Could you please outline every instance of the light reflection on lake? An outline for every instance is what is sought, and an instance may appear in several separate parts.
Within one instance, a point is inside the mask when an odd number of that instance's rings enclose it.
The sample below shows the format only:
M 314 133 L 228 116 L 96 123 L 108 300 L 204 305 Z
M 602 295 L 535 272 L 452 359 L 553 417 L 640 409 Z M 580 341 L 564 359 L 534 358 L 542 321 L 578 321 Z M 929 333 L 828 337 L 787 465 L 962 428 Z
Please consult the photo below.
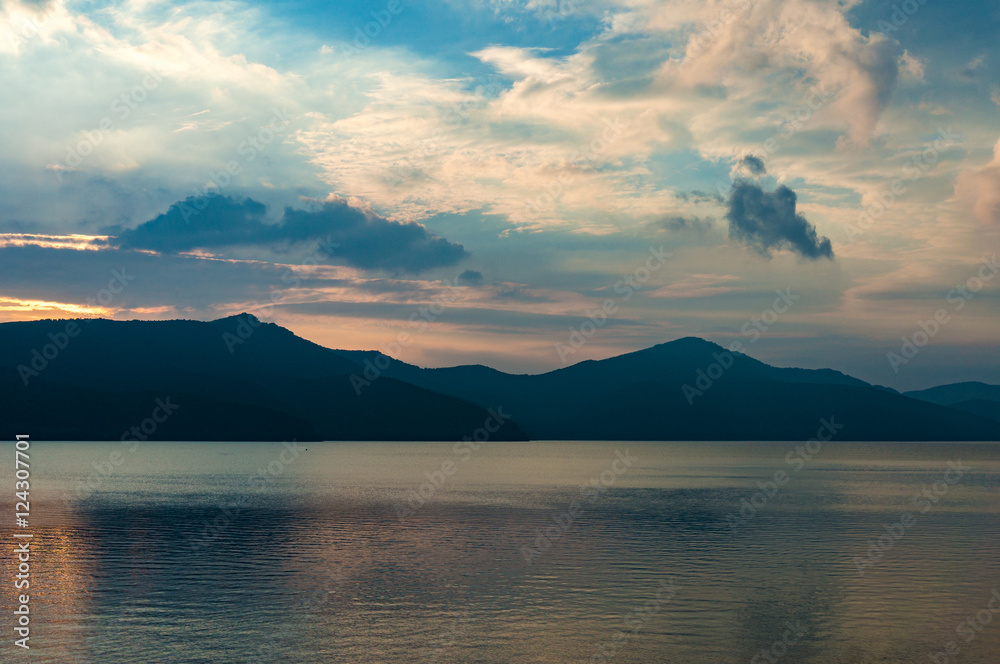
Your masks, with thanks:
M 32 650 L 23 654 L 4 644 L 2 661 L 97 663 L 174 662 L 586 662 L 720 664 L 750 662 L 764 648 L 786 663 L 926 662 L 955 640 L 961 664 L 996 664 L 1000 650 L 1000 616 L 970 634 L 955 628 L 988 607 L 993 589 L 1000 589 L 1000 445 L 828 443 L 798 469 L 784 459 L 795 443 L 575 443 L 485 444 L 474 450 L 441 443 L 308 443 L 295 449 L 264 443 L 145 443 L 105 476 L 98 472 L 118 444 L 32 442 Z M 972 466 L 957 479 L 922 513 L 913 499 L 943 478 L 950 460 Z M 3 443 L 4 477 L 13 478 L 13 443 Z M 892 546 L 868 558 L 869 545 L 889 532 Z M 788 477 L 776 492 L 766 484 L 781 469 Z M 906 528 L 887 531 L 909 511 L 915 520 Z M 12 609 L 15 589 L 5 581 L 4 603 Z M 4 579 L 14 576 L 9 554 L 2 561 Z

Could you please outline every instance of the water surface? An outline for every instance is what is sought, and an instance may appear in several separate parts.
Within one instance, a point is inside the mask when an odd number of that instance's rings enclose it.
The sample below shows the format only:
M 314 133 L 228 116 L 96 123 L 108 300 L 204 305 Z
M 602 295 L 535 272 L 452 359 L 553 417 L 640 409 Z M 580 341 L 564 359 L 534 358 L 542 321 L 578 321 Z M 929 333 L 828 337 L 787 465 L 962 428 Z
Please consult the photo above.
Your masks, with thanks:
M 829 444 L 797 458 L 794 443 L 649 443 L 547 442 L 481 445 L 478 449 L 442 443 L 307 443 L 296 448 L 266 443 L 145 443 L 133 449 L 118 443 L 34 443 L 32 447 L 33 627 L 30 653 L 15 652 L 8 641 L 0 649 L 0 661 L 99 663 L 172 662 L 369 662 L 556 663 L 585 662 L 722 664 L 776 660 L 820 664 L 930 662 L 953 641 L 962 664 L 996 664 L 1000 655 L 1000 619 L 988 610 L 992 592 L 1000 587 L 1000 447 L 992 444 Z M 12 560 L 3 556 L 5 616 L 14 604 Z M 13 488 L 13 443 L 2 444 L 3 472 Z M 786 475 L 777 491 L 768 484 L 779 470 Z

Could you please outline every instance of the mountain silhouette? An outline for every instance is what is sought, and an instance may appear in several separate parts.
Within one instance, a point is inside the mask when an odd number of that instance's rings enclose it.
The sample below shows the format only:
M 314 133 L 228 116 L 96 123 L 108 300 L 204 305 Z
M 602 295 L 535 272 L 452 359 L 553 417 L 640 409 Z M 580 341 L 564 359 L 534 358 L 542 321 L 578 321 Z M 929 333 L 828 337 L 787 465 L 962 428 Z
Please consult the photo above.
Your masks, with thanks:
M 904 392 L 906 396 L 946 406 L 992 419 L 1000 422 L 1000 385 L 991 385 L 980 382 L 963 382 L 939 386 L 923 390 Z
M 906 396 L 830 369 L 777 368 L 693 336 L 600 361 L 587 361 L 539 375 L 509 374 L 480 365 L 425 370 L 373 351 L 332 350 L 302 339 L 286 329 L 244 314 L 214 321 L 114 321 L 101 319 L 49 320 L 0 324 L 0 437 L 27 433 L 40 440 L 113 440 L 138 435 L 153 440 L 465 440 L 585 439 L 608 440 L 808 440 L 827 422 L 835 423 L 837 440 L 1000 440 L 1000 422 L 992 417 L 994 403 L 977 391 L 972 395 L 988 405 L 967 405 L 977 399 L 955 399 L 959 407 Z M 164 417 L 163 404 L 175 405 Z
M 166 440 L 459 440 L 474 433 L 492 417 L 486 410 L 465 400 L 440 394 L 390 378 L 380 379 L 358 394 L 349 378 L 364 369 L 343 356 L 299 337 L 284 328 L 243 314 L 209 322 L 183 320 L 145 321 L 76 320 L 76 336 L 68 337 L 66 320 L 51 320 L 0 324 L 0 435 L 10 438 L 16 433 L 28 433 L 39 439 L 86 440 L 118 440 L 128 428 L 151 416 L 157 398 L 169 397 L 180 406 L 149 438 Z M 526 436 L 510 421 L 489 436 L 494 440 L 523 440 Z
M 383 374 L 442 393 L 462 397 L 484 406 L 503 405 L 532 439 L 660 440 L 805 440 L 816 435 L 820 420 L 833 418 L 845 427 L 836 433 L 839 440 L 997 440 L 1000 435 L 996 422 L 980 415 L 913 399 L 886 388 L 872 385 L 832 369 L 777 368 L 701 339 L 689 337 L 600 361 L 587 361 L 539 375 L 510 375 L 481 365 L 425 370 L 393 359 L 374 351 L 338 351 L 345 357 L 361 363 L 389 363 Z

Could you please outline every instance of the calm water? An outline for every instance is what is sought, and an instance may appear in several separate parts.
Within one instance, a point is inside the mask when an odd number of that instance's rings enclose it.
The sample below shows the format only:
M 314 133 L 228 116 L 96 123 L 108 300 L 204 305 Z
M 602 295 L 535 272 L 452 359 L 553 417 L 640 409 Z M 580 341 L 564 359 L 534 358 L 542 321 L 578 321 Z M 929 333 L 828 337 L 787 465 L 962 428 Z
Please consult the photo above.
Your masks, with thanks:
M 761 662 L 862 663 L 929 662 L 952 641 L 960 651 L 947 662 L 1000 663 L 1000 617 L 989 610 L 992 591 L 1000 589 L 1000 446 L 989 444 L 826 444 L 808 460 L 785 459 L 796 444 L 548 443 L 482 445 L 478 450 L 426 443 L 309 443 L 297 455 L 278 444 L 144 444 L 133 450 L 119 444 L 32 443 L 32 650 L 27 654 L 9 644 L 13 565 L 3 554 L 4 632 L 0 661 L 71 663 L 248 662 L 712 663 Z M 13 493 L 12 443 L 2 446 L 3 499 Z M 776 493 L 753 495 L 778 471 L 788 476 Z M 970 468 L 947 475 L 948 463 Z M 884 552 L 868 547 L 883 535 Z M 14 506 L 2 504 L 7 525 Z

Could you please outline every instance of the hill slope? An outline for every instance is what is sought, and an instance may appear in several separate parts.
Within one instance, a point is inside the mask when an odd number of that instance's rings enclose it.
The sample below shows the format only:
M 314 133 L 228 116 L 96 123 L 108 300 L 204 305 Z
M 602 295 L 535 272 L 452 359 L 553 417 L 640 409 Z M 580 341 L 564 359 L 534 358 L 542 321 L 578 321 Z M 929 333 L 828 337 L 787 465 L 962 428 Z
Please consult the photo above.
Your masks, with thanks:
M 354 361 L 296 336 L 288 330 L 245 314 L 214 321 L 111 321 L 107 320 L 45 321 L 0 324 L 0 435 L 9 438 L 16 433 L 34 433 L 39 437 L 86 440 L 116 438 L 136 420 L 150 417 L 155 399 L 169 396 L 180 406 L 151 438 L 182 440 L 316 440 L 459 440 L 481 427 L 490 415 L 479 406 L 387 377 L 357 395 L 349 375 L 363 371 Z M 515 424 L 508 422 L 493 439 L 525 439 Z
M 776 368 L 698 338 L 686 338 L 600 361 L 587 361 L 540 375 L 511 375 L 481 365 L 427 370 L 386 358 L 373 351 L 338 351 L 341 355 L 359 363 L 389 362 L 383 374 L 445 394 L 461 396 L 481 405 L 505 408 L 533 439 L 735 440 L 804 440 L 814 436 L 822 417 L 845 424 L 837 439 L 853 440 L 1000 440 L 998 423 L 976 413 L 958 413 L 953 409 L 913 399 L 829 369 L 815 370 Z

